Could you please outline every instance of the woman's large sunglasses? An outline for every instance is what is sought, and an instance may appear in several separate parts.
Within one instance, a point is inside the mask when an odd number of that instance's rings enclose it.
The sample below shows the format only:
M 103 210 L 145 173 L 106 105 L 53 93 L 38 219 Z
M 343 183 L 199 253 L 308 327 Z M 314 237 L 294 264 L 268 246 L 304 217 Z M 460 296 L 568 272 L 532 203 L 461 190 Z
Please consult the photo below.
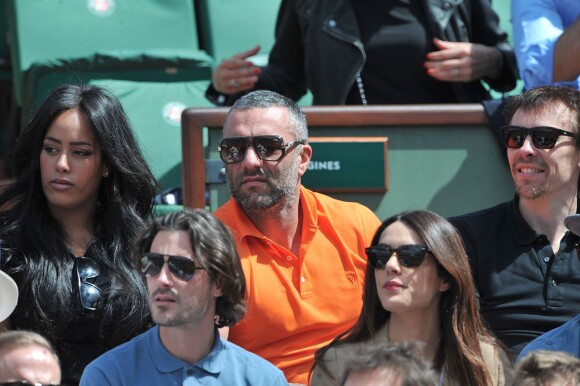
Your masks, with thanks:
M 87 280 L 92 279 L 100 275 L 100 269 L 99 264 L 95 260 L 85 257 L 77 257 L 75 260 L 75 269 L 79 291 L 80 301 L 83 308 L 89 310 L 93 311 L 97 309 L 102 296 L 102 292 L 101 289 Z
M 534 146 L 538 149 L 550 149 L 554 147 L 557 141 L 558 137 L 562 135 L 576 138 L 578 134 L 556 128 L 547 126 L 543 126 L 528 128 L 517 126 L 504 126 L 501 130 L 503 140 L 507 148 L 518 149 L 522 147 L 527 136 L 530 135 Z
M 159 274 L 164 264 L 167 262 L 170 272 L 182 280 L 187 281 L 191 280 L 196 270 L 205 268 L 198 266 L 196 266 L 194 261 L 189 258 L 182 256 L 176 256 L 159 254 L 150 252 L 143 255 L 141 259 L 142 271 L 145 277 L 151 277 Z
M 408 268 L 413 268 L 421 265 L 427 252 L 430 252 L 429 248 L 419 245 L 404 245 L 394 249 L 390 246 L 386 244 L 381 244 L 379 245 L 370 247 L 365 249 L 371 267 L 375 269 L 381 269 L 385 268 L 387 263 L 393 254 L 396 253 L 397 260 L 401 266 Z
M 291 142 L 284 144 L 282 136 L 272 135 L 261 135 L 263 136 L 245 137 L 238 137 L 224 138 L 221 140 L 217 149 L 223 162 L 228 164 L 237 163 L 243 161 L 248 147 L 252 146 L 256 154 L 261 160 L 272 161 L 278 161 L 286 155 L 286 151 L 297 145 L 306 143 L 303 140 Z

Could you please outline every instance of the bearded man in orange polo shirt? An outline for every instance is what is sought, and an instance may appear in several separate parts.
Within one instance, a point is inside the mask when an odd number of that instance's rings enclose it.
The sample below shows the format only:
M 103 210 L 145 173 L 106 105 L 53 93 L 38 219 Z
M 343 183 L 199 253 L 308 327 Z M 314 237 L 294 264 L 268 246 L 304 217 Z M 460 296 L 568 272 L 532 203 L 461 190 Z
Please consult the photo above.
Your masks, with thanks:
M 239 99 L 228 113 L 219 147 L 220 155 L 226 166 L 227 182 L 232 198 L 214 213 L 231 229 L 234 235 L 246 278 L 248 293 L 246 316 L 239 324 L 230 328 L 229 340 L 265 358 L 280 368 L 290 383 L 306 384 L 315 351 L 352 326 L 361 312 L 366 261 L 364 249 L 369 246 L 373 235 L 380 222 L 373 212 L 360 204 L 343 202 L 309 190 L 301 185 L 301 176 L 307 171 L 313 150 L 308 144 L 308 131 L 304 114 L 293 101 L 273 92 L 261 90 L 250 93 Z

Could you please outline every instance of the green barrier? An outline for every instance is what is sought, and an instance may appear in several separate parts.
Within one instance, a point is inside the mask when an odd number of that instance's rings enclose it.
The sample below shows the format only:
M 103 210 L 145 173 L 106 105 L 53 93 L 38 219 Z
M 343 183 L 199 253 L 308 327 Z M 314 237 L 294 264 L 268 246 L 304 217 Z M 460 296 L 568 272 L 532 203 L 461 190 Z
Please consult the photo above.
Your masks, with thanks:
M 164 205 L 158 204 L 154 206 L 153 211 L 153 215 L 156 217 L 162 216 L 178 211 L 182 210 L 185 208 L 181 205 Z
M 452 216 L 485 208 L 510 199 L 513 195 L 513 185 L 505 157 L 505 151 L 489 128 L 481 105 L 463 104 L 446 105 L 309 107 L 304 108 L 309 124 L 309 138 L 328 137 L 388 137 L 388 191 L 379 193 L 329 193 L 334 197 L 344 200 L 360 202 L 373 210 L 381 219 L 407 209 L 430 209 L 444 216 Z M 216 150 L 221 134 L 221 128 L 227 109 L 189 109 L 184 112 L 182 124 L 182 135 L 184 178 L 183 189 L 184 204 L 189 207 L 203 207 L 205 203 L 205 159 L 216 160 L 220 158 Z M 383 164 L 353 145 L 341 150 L 364 164 L 358 171 L 364 174 L 366 169 L 375 169 Z M 229 192 L 225 184 L 210 184 L 209 198 L 210 207 L 213 211 L 229 199 Z M 319 188 L 318 180 L 307 182 L 305 178 L 305 185 L 315 190 Z M 203 127 L 208 127 L 207 144 L 204 148 Z
M 136 82 L 117 80 L 93 80 L 89 83 L 104 87 L 108 89 L 119 98 L 130 120 L 138 141 L 148 163 L 163 189 L 177 187 L 182 185 L 182 177 L 181 134 L 180 128 L 182 111 L 188 106 L 207 106 L 211 104 L 203 97 L 208 81 L 175 82 L 167 83 L 145 82 Z

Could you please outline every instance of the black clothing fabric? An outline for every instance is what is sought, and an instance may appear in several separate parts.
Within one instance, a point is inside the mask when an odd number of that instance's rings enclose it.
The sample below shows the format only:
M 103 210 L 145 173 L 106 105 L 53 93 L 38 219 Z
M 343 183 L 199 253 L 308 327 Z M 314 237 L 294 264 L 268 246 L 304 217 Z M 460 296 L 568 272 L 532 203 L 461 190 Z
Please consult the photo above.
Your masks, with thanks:
M 485 210 L 451 218 L 450 220 L 460 232 L 466 247 L 479 297 L 480 308 L 484 318 L 493 332 L 517 355 L 527 343 L 542 334 L 559 326 L 574 317 L 580 310 L 580 261 L 576 248 L 580 238 L 568 231 L 561 241 L 559 251 L 554 255 L 547 235 L 539 234 L 530 227 L 521 215 L 518 204 L 520 199 L 516 196 L 513 200 Z
M 364 0 L 366 1 L 351 1 L 360 31 L 360 38 L 367 54 L 367 59 L 361 74 L 362 83 L 368 104 L 379 104 L 451 103 L 456 100 L 450 83 L 439 81 L 428 75 L 424 65 L 427 53 L 437 50 L 428 29 L 428 24 L 422 4 L 414 0 Z M 347 98 L 346 104 L 361 104 L 361 96 L 356 82 Z
M 355 83 L 356 76 L 364 67 L 367 61 L 367 52 L 362 42 L 357 19 L 350 0 L 282 0 L 276 26 L 276 42 L 270 54 L 268 65 L 263 68 L 255 88 L 273 90 L 297 101 L 308 89 L 313 93 L 313 105 L 343 105 Z M 427 24 L 426 29 L 430 38 L 437 37 L 447 41 L 478 43 L 497 48 L 503 55 L 503 64 L 498 80 L 485 80 L 491 88 L 501 92 L 511 91 L 516 85 L 517 69 L 513 50 L 507 42 L 507 35 L 499 29 L 498 17 L 492 9 L 489 0 L 420 0 Z M 450 83 L 455 102 L 474 103 L 488 98 L 489 94 L 480 81 L 464 83 Z M 232 105 L 242 94 L 227 96 L 221 95 L 210 85 L 206 93 L 207 98 L 219 105 Z M 392 60 L 406 61 L 393 56 Z M 385 101 L 376 100 L 372 102 L 381 103 Z
M 74 269 L 75 256 L 71 253 L 63 258 L 70 260 L 70 268 L 66 274 L 61 274 L 63 280 L 68 280 L 69 276 L 72 288 L 71 307 L 74 311 L 73 315 L 61 315 L 62 310 L 54 309 L 45 309 L 48 318 L 54 321 L 59 320 L 69 320 L 66 324 L 60 324 L 56 326 L 56 337 L 52 337 L 40 327 L 35 316 L 25 307 L 27 303 L 22 301 L 22 296 L 36 296 L 29 291 L 22 290 L 19 274 L 11 275 L 20 289 L 20 300 L 10 319 L 12 329 L 33 331 L 38 333 L 50 340 L 58 355 L 61 364 L 63 385 L 78 385 L 83 371 L 87 364 L 108 350 L 112 348 L 106 344 L 106 337 L 100 336 L 102 315 L 99 309 L 93 311 L 83 309 L 80 300 L 78 278 Z M 104 297 L 110 284 L 107 268 L 100 264 L 100 274 L 92 279 L 84 279 L 100 288 Z M 2 268 L 9 273 L 12 267 L 17 264 L 18 253 L 10 250 L 11 257 L 5 255 Z M 87 249 L 85 257 L 94 259 L 94 242 Z

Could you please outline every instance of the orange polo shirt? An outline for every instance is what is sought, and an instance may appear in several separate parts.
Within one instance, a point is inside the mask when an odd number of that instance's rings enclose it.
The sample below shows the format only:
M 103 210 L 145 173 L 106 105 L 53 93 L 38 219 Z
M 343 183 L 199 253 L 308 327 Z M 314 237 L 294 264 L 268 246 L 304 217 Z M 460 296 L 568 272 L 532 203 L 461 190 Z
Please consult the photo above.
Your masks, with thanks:
M 240 323 L 230 328 L 228 340 L 268 360 L 282 370 L 290 383 L 306 383 L 315 351 L 352 326 L 361 312 L 366 260 L 364 248 L 370 245 L 372 237 L 380 222 L 373 212 L 360 204 L 340 201 L 301 187 L 300 198 L 303 215 L 302 240 L 298 256 L 267 238 L 256 228 L 237 203 L 232 198 L 216 211 L 215 215 L 228 226 L 234 235 L 245 275 L 248 290 L 247 313 Z

